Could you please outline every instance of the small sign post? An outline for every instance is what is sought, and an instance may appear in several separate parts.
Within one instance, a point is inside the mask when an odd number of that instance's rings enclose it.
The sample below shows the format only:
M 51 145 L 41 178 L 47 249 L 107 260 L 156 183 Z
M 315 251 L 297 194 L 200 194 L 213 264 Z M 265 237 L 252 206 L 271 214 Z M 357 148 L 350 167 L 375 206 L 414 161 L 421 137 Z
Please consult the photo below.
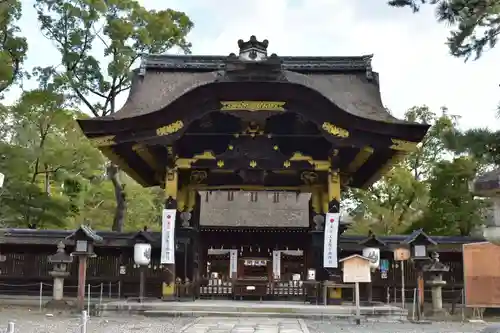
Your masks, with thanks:
M 360 302 L 359 283 L 371 283 L 371 259 L 357 254 L 339 260 L 343 266 L 343 279 L 344 283 L 355 283 L 355 295 L 356 317 L 356 324 L 361 324 Z
M 403 310 L 405 307 L 405 281 L 404 266 L 404 262 L 410 258 L 410 251 L 408 248 L 404 247 L 399 247 L 394 250 L 394 257 L 395 261 L 399 261 L 400 262 L 401 272 L 401 282 L 402 288 L 401 292 L 402 306 Z

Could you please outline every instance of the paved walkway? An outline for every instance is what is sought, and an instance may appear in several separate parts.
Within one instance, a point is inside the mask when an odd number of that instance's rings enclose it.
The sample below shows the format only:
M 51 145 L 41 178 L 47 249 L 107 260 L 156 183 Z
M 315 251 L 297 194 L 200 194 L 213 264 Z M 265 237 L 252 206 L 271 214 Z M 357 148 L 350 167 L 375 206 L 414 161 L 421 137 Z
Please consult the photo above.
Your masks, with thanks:
M 307 326 L 302 319 L 258 318 L 233 318 L 201 317 L 196 320 L 182 329 L 181 333 L 309 333 Z

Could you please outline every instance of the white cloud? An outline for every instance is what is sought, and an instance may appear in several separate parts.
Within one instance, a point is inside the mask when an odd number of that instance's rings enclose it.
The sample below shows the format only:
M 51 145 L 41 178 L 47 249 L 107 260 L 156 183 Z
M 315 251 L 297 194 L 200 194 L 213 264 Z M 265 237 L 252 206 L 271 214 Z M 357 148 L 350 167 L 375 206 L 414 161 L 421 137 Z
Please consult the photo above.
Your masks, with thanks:
M 208 1 L 196 0 L 168 1 L 170 7 L 188 12 L 196 26 L 191 36 L 194 54 L 228 54 L 237 50 L 236 41 L 241 38 L 245 39 L 254 34 L 260 39 L 268 38 L 270 42 L 269 51 L 282 55 L 357 55 L 374 53 L 374 69 L 380 73 L 384 104 L 400 117 L 406 109 L 414 105 L 426 104 L 437 110 L 441 106 L 446 105 L 452 113 L 460 115 L 463 128 L 486 126 L 497 128 L 500 121 L 495 118 L 496 103 L 500 100 L 498 82 L 495 76 L 496 60 L 500 54 L 500 49 L 491 51 L 478 61 L 464 64 L 462 60 L 452 58 L 444 44 L 447 34 L 446 27 L 438 25 L 430 8 L 415 15 L 408 10 L 390 8 L 385 5 L 385 1 L 346 0 L 303 0 L 299 1 L 283 0 Z M 30 64 L 49 64 L 56 53 L 49 51 L 51 44 L 43 40 L 35 24 L 34 15 L 31 9 L 22 21 L 23 29 L 28 35 L 30 43 Z M 146 0 L 142 3 L 150 8 L 162 8 L 166 2 L 158 0 Z M 32 1 L 25 1 L 25 9 L 30 10 Z

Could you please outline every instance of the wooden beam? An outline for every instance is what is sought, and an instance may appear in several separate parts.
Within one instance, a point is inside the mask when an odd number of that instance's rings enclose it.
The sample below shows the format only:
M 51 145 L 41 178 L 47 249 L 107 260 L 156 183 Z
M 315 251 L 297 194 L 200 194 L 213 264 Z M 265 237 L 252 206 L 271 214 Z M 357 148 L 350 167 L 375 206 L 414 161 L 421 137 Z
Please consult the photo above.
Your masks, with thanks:
M 133 169 L 129 165 L 124 159 L 114 152 L 113 148 L 109 146 L 103 146 L 98 148 L 110 161 L 116 165 L 122 170 L 127 173 L 127 174 L 141 185 L 145 187 L 152 185 L 148 182 Z
M 360 150 L 348 166 L 347 169 L 348 173 L 354 174 L 372 155 L 374 151 L 374 149 L 368 146 L 365 147 L 360 149 Z

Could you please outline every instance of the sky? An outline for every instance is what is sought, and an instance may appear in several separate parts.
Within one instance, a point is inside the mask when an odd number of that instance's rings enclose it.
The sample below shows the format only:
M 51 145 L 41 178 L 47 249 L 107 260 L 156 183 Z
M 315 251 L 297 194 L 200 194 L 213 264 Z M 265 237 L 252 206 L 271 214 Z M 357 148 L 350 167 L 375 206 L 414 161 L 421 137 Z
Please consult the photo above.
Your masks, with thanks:
M 497 105 L 500 101 L 500 83 L 496 76 L 500 47 L 485 53 L 480 60 L 467 62 L 451 57 L 445 44 L 449 28 L 436 22 L 432 8 L 428 7 L 415 15 L 408 9 L 399 9 L 388 7 L 385 0 L 244 0 L 237 1 L 220 0 L 138 0 L 147 8 L 161 9 L 167 6 L 187 13 L 196 26 L 189 36 L 193 54 L 227 55 L 238 50 L 237 39 L 247 39 L 252 35 L 269 40 L 268 52 L 284 56 L 352 56 L 374 54 L 373 69 L 380 73 L 380 82 L 383 102 L 395 116 L 401 118 L 407 109 L 416 105 L 427 105 L 438 112 L 441 106 L 447 106 L 450 113 L 461 117 L 460 124 L 462 128 L 483 127 L 500 128 L 500 120 L 495 117 Z M 20 24 L 24 35 L 28 37 L 29 47 L 27 67 L 52 65 L 60 58 L 52 44 L 41 35 L 32 5 L 35 0 L 23 0 L 25 11 Z M 20 89 L 13 89 L 7 97 L 7 101 L 13 101 L 19 95 Z M 127 98 L 124 93 L 120 99 L 122 103 Z

